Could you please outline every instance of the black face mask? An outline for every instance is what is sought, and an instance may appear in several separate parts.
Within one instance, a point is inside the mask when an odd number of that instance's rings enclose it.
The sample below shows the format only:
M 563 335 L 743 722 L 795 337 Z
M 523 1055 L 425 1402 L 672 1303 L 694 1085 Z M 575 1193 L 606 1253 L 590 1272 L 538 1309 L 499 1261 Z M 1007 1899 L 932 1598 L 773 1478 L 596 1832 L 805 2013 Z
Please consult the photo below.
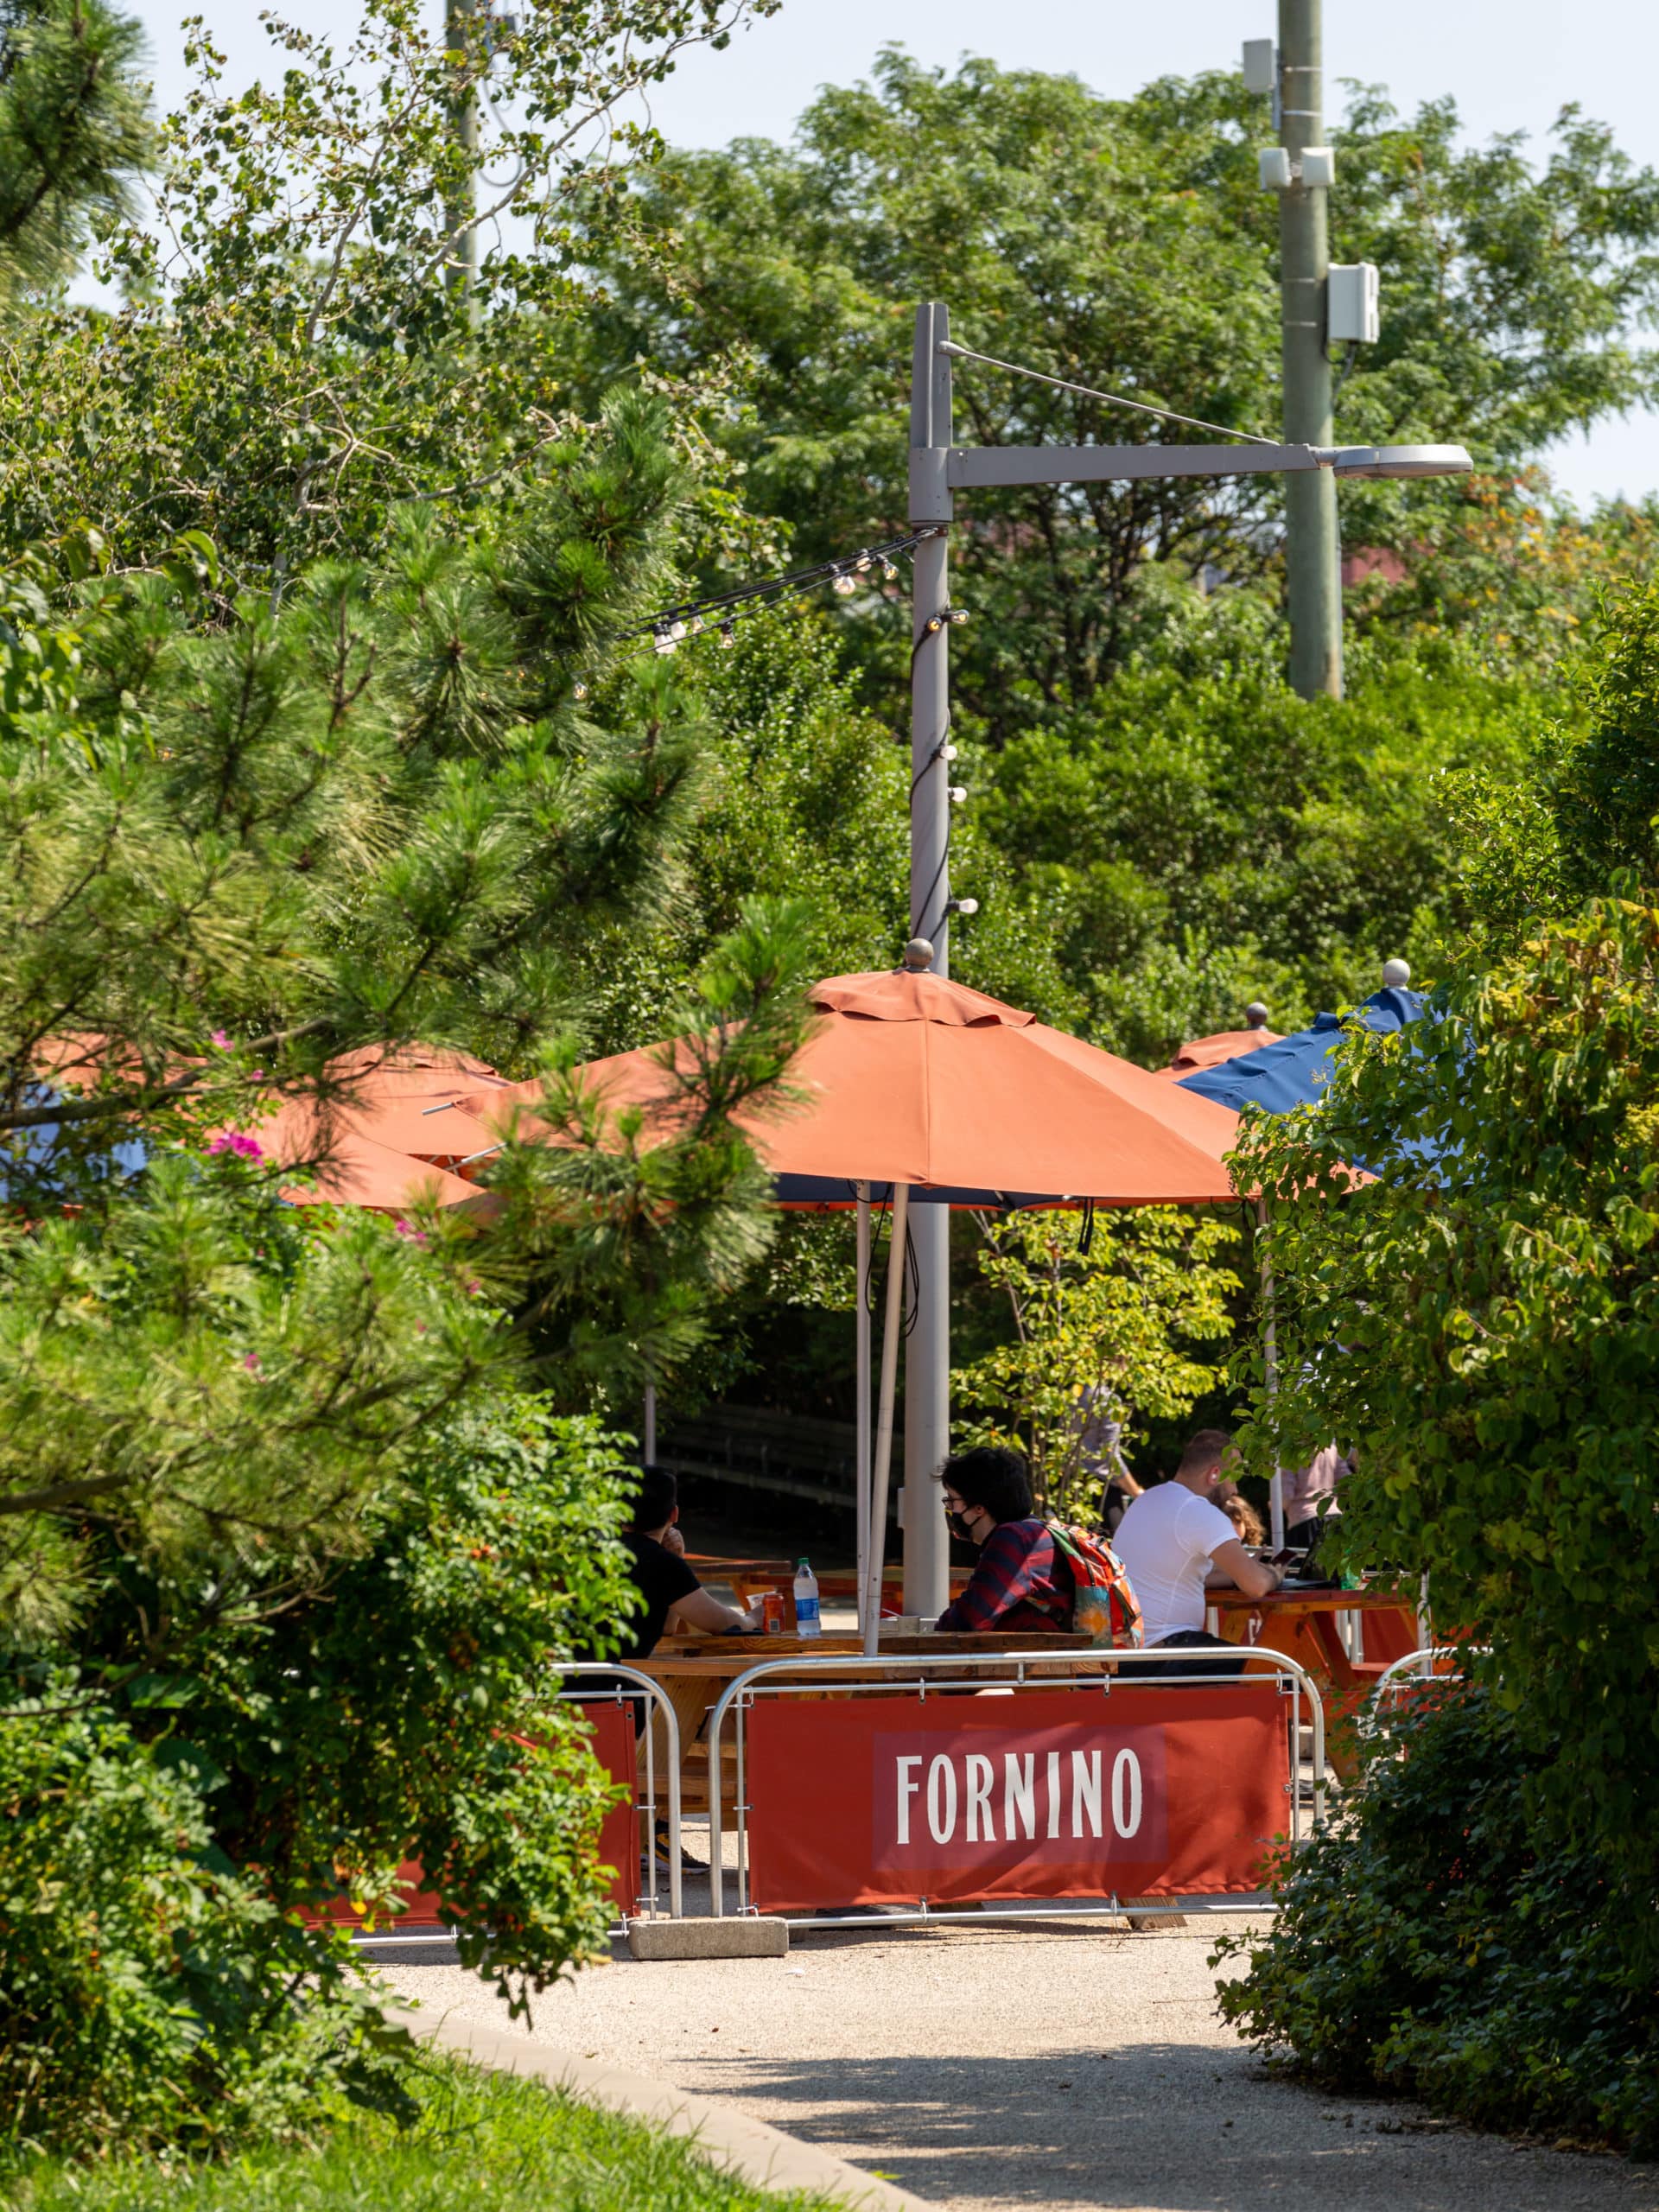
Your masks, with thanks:
M 963 1513 L 947 1509 L 946 1518 L 951 1531 L 963 1541 L 972 1541 L 972 1535 Z M 970 1513 L 975 1510 L 969 1507 Z

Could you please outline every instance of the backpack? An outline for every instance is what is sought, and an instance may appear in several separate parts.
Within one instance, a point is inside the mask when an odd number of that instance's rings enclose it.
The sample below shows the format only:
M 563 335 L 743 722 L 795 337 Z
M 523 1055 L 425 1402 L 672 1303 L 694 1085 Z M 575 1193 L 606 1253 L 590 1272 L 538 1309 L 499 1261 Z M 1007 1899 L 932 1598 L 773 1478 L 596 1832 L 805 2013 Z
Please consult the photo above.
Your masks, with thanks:
M 1143 1643 L 1142 1617 L 1125 1567 L 1104 1538 L 1073 1525 L 1051 1520 L 1046 1524 L 1054 1543 L 1057 1559 L 1070 1571 L 1073 1584 L 1073 1629 L 1089 1635 L 1095 1647 L 1138 1649 Z

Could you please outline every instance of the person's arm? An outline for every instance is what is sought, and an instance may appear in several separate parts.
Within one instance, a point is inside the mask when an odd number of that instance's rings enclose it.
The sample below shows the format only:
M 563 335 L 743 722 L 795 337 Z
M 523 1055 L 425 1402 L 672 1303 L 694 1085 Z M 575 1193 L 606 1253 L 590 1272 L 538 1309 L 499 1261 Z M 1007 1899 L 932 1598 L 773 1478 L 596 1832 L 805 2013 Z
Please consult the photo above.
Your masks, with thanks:
M 1224 1577 L 1245 1595 L 1251 1598 L 1262 1598 L 1280 1587 L 1283 1577 L 1280 1569 L 1254 1558 L 1240 1540 L 1235 1537 L 1217 1546 L 1211 1554 L 1211 1576 Z
M 761 1626 L 764 1600 L 757 1599 L 746 1611 L 733 1608 L 700 1586 L 675 1602 L 667 1618 L 670 1629 L 681 1623 L 705 1633 L 728 1633 L 756 1630 Z

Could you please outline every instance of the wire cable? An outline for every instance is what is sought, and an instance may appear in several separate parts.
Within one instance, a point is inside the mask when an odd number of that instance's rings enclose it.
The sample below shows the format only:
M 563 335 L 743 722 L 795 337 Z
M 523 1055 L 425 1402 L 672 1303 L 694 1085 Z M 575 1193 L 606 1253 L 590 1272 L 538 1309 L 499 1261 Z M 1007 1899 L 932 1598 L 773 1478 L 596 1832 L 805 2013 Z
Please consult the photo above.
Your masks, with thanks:
M 1280 442 L 1268 437 L 1180 414 L 1175 410 L 1063 379 L 974 351 L 950 340 L 942 340 L 938 351 L 996 367 L 1009 373 L 1084 396 L 1095 397 L 1123 408 L 1188 426 L 1212 430 L 1224 437 L 1271 446 Z

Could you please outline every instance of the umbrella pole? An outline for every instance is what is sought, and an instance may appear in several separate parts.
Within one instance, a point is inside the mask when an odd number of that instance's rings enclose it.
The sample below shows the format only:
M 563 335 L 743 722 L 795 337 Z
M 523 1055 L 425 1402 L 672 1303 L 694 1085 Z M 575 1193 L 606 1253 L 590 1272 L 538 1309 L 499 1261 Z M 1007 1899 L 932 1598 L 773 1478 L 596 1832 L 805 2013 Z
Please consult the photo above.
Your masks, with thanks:
M 871 1252 L 871 1216 L 868 1183 L 857 1184 L 856 1232 L 855 1368 L 855 1467 L 857 1589 L 857 1626 L 861 1631 L 866 1619 L 871 1505 L 872 1458 L 870 1426 L 871 1334 L 868 1300 Z
M 1277 1395 L 1277 1357 L 1274 1277 L 1265 1246 L 1267 1212 L 1265 1196 L 1259 1196 L 1256 1202 L 1258 1231 L 1264 1242 L 1260 1266 L 1263 1310 L 1264 1377 L 1266 1395 L 1271 1402 Z M 1282 1469 L 1275 1462 L 1270 1486 L 1270 1540 L 1274 1551 L 1284 1548 L 1285 1530 Z
M 869 1569 L 865 1592 L 862 1649 L 869 1656 L 877 1651 L 893 1424 L 896 1374 L 906 1264 L 909 1185 L 899 1182 L 893 1187 L 884 1319 L 882 1360 L 874 1463 L 868 1545 Z
M 645 1385 L 642 1445 L 643 1464 L 654 1466 L 657 1456 L 657 1395 L 655 1382 L 648 1382 Z

